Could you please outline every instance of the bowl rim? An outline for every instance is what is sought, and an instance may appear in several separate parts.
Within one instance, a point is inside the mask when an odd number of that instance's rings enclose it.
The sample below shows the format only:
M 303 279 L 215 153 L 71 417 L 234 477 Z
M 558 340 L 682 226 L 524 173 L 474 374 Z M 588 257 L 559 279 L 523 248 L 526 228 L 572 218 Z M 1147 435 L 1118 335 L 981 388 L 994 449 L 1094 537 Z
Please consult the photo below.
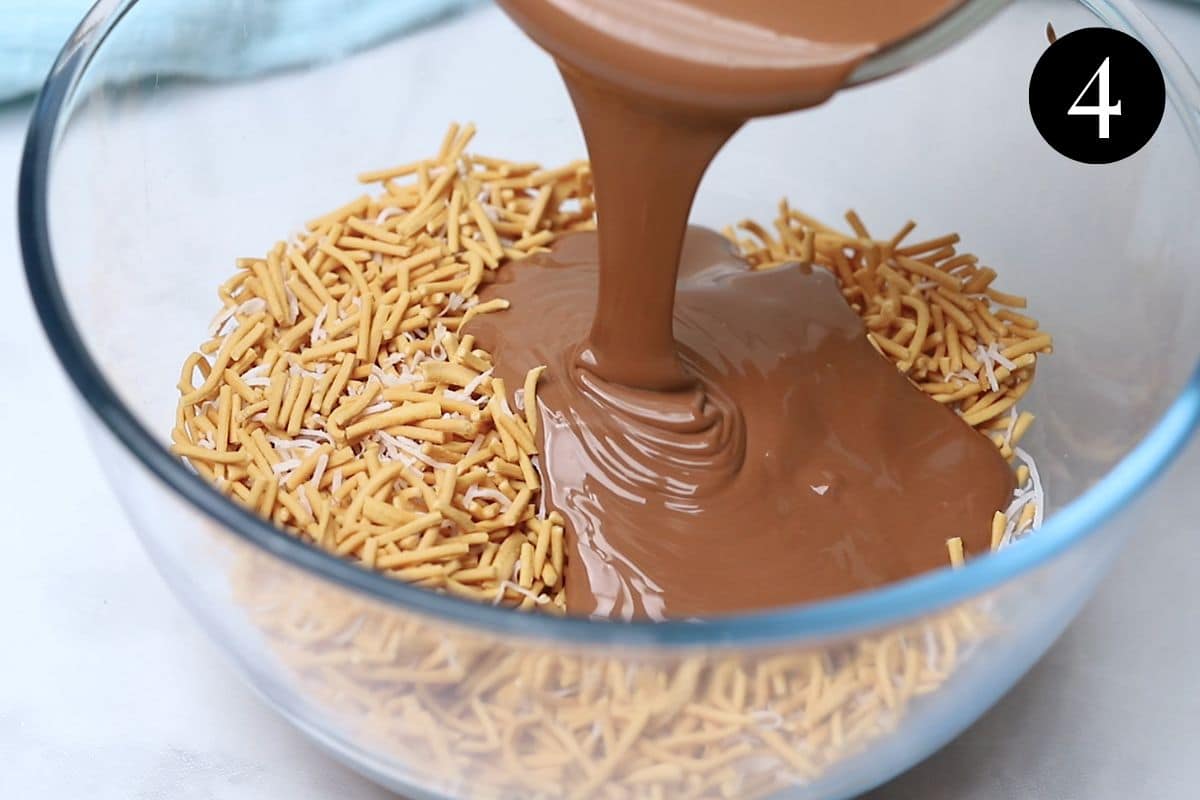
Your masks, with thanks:
M 92 58 L 112 30 L 139 0 L 98 0 L 65 44 L 36 99 L 24 148 L 18 182 L 18 226 L 27 282 L 44 330 L 67 375 L 91 411 L 130 454 L 173 493 L 238 538 L 318 578 L 399 609 L 490 633 L 584 644 L 677 647 L 765 644 L 834 637 L 892 624 L 966 599 L 1039 567 L 1085 540 L 1147 488 L 1183 447 L 1200 420 L 1200 365 L 1148 433 L 1098 482 L 1047 519 L 1036 536 L 957 569 L 944 568 L 871 590 L 797 606 L 689 621 L 622 622 L 519 613 L 409 585 L 365 569 L 301 541 L 225 497 L 166 449 L 123 403 L 89 353 L 69 312 L 57 275 L 49 235 L 48 179 L 51 162 L 70 101 Z M 1108 25 L 1133 34 L 1150 48 L 1163 68 L 1168 94 L 1200 158 L 1200 87 L 1181 58 L 1161 33 L 1130 0 L 1081 0 L 1082 4 Z

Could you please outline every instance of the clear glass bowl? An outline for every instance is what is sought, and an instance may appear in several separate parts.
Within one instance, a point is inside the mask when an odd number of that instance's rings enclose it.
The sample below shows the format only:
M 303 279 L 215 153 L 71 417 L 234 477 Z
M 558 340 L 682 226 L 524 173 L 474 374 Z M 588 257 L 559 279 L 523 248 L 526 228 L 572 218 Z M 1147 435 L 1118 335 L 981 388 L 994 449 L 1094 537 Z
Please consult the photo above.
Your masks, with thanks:
M 930 231 L 960 230 L 969 247 L 1000 269 L 1002 287 L 1025 294 L 1058 343 L 1026 405 L 1040 417 L 1026 445 L 1038 460 L 1050 498 L 1047 522 L 1036 534 L 993 556 L 875 591 L 808 606 L 694 623 L 625 625 L 517 614 L 401 585 L 305 546 L 229 502 L 167 453 L 179 365 L 203 335 L 235 256 L 263 252 L 279 235 L 356 192 L 354 173 L 431 152 L 449 120 L 476 120 L 483 151 L 553 164 L 584 152 L 565 94 L 548 61 L 494 8 L 333 63 L 246 83 L 125 82 L 139 37 L 155 35 L 149 5 L 100 2 L 67 46 L 37 103 L 20 178 L 20 221 L 28 278 L 45 327 L 90 416 L 93 442 L 148 551 L 169 584 L 254 685 L 280 712 L 347 763 L 411 798 L 560 797 L 843 797 L 878 784 L 933 752 L 978 717 L 1033 664 L 1068 624 L 1137 524 L 1139 496 L 1191 433 L 1199 412 L 1200 275 L 1190 263 L 1199 248 L 1198 86 L 1160 33 L 1128 2 L 1012 6 L 964 44 L 901 75 L 844 93 L 822 109 L 751 124 L 718 159 L 705 182 L 693 217 L 715 225 L 769 212 L 782 194 L 812 214 L 833 219 L 853 205 L 868 223 L 886 229 L 914 215 Z M 1165 69 L 1170 105 L 1158 135 L 1143 151 L 1116 166 L 1090 167 L 1065 161 L 1039 139 L 1026 110 L 1026 80 L 1042 48 L 1047 17 L 1062 31 L 1099 23 L 1127 30 L 1147 44 Z M 245 13 L 237 0 L 222 0 L 230 14 Z

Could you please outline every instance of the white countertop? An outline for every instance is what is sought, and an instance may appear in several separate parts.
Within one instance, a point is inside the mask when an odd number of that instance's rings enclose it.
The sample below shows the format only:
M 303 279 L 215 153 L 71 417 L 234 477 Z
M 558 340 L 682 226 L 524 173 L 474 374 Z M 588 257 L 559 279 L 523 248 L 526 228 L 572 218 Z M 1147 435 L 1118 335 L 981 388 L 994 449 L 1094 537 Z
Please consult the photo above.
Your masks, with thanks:
M 381 800 L 392 797 L 324 756 L 251 694 L 174 599 L 145 558 L 98 465 L 84 445 L 79 407 L 35 320 L 21 277 L 13 207 L 18 154 L 29 109 L 23 106 L 0 111 L 0 188 L 0 259 L 11 290 L 0 294 L 0 349 L 11 361 L 0 383 L 0 411 L 9 457 L 0 461 L 0 526 L 6 553 L 0 564 L 0 625 L 6 645 L 0 650 L 0 799 L 122 800 Z M 873 800 L 986 800 L 1015 797 L 1092 800 L 1138 797 L 1171 800 L 1194 797 L 1200 734 L 1200 635 L 1195 608 L 1200 605 L 1200 550 L 1195 487 L 1200 471 L 1200 444 L 1193 444 L 1155 489 L 1158 500 L 1139 537 L 1077 621 L 1040 664 L 986 718 L 936 756 L 869 796 Z M 1200 66 L 1200 8 L 1146 0 L 1148 11 L 1197 70 Z

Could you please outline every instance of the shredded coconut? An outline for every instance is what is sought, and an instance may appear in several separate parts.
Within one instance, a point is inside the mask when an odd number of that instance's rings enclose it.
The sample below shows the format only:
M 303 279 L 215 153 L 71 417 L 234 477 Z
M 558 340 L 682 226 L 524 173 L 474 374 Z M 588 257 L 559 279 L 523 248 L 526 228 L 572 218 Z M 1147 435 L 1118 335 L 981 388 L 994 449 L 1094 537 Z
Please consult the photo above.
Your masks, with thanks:
M 1034 496 L 1035 508 L 1034 518 L 1031 530 L 1039 527 L 1043 524 L 1046 503 L 1044 490 L 1036 463 L 1030 454 L 1018 447 L 1013 451 L 1029 469 L 1031 492 Z
M 539 595 L 511 581 L 502 581 L 497 592 L 497 599 L 493 600 L 493 605 L 497 605 L 502 601 L 503 597 L 507 590 L 511 590 L 527 598 L 532 599 L 537 605 L 543 605 L 550 602 L 550 598 L 544 595 Z
M 982 345 L 978 345 L 975 351 L 974 355 L 984 366 L 985 372 L 991 391 L 996 392 L 1000 389 L 995 373 L 994 366 L 994 361 L 990 352 Z
M 225 308 L 215 316 L 210 324 L 209 335 L 215 337 L 221 333 L 223 328 L 237 315 L 250 315 L 259 313 L 267 309 L 267 304 L 264 298 L 255 297 L 247 300 L 238 305 Z
M 300 428 L 299 434 L 310 439 L 319 440 L 333 444 L 334 440 L 330 434 L 323 430 L 308 428 Z
M 307 496 L 307 492 L 301 491 L 294 493 L 301 507 L 303 508 L 310 518 L 315 518 L 311 504 Z
M 363 410 L 362 415 L 368 415 L 375 414 L 390 410 L 394 407 L 393 403 L 386 401 L 380 401 L 369 406 Z
M 493 370 L 489 368 L 469 382 L 462 390 L 446 393 L 450 398 L 469 402 L 475 402 L 474 394 L 484 382 L 491 377 Z
M 319 487 L 329 462 L 329 457 L 327 453 L 323 453 L 318 459 L 310 481 L 314 487 Z
M 314 323 L 310 335 L 310 343 L 314 346 L 326 340 L 328 335 L 323 326 L 327 313 L 327 306 L 323 305 L 314 318 Z
M 407 460 L 410 464 L 412 458 L 436 469 L 450 469 L 453 465 L 442 462 L 430 457 L 423 452 L 419 443 L 408 437 L 392 435 L 379 430 L 376 434 L 379 439 L 404 454 L 411 457 L 411 459 L 397 458 L 393 460 Z
M 468 503 L 480 498 L 496 501 L 505 509 L 511 506 L 511 500 L 501 492 L 499 490 L 479 487 L 478 485 L 473 485 L 468 488 L 464 494 L 464 499 Z
M 1012 443 L 1012 437 L 1018 417 L 1018 413 L 1014 405 L 1009 412 L 1009 418 L 1003 440 L 1005 445 L 1011 447 Z
M 1003 367 L 1011 371 L 1017 368 L 1015 362 L 1003 355 L 998 345 L 994 342 L 988 346 L 987 351 L 993 361 Z
M 406 210 L 393 206 L 389 206 L 381 211 L 377 216 L 375 220 L 375 225 L 381 225 L 387 220 L 395 216 L 401 216 L 405 214 Z
M 300 459 L 290 458 L 273 465 L 272 470 L 274 474 L 282 478 L 292 471 L 299 467 L 302 464 Z
M 1029 470 L 1029 481 L 1026 487 L 1018 487 L 1014 492 L 1014 498 L 1005 511 L 1007 522 L 1006 528 L 1000 544 L 1001 548 L 1026 536 L 1041 527 L 1044 520 L 1046 499 L 1039 472 L 1033 458 L 1021 448 L 1015 447 L 1014 454 Z M 1028 504 L 1033 504 L 1033 516 L 1028 528 L 1021 531 L 1020 526 L 1022 513 Z
M 281 452 L 296 449 L 304 451 L 311 451 L 319 446 L 318 442 L 308 439 L 284 439 L 272 436 L 267 436 L 267 440 L 276 450 Z
M 300 311 L 298 299 L 292 289 L 285 284 L 284 287 L 288 305 L 288 318 L 289 324 L 293 324 L 300 316 Z

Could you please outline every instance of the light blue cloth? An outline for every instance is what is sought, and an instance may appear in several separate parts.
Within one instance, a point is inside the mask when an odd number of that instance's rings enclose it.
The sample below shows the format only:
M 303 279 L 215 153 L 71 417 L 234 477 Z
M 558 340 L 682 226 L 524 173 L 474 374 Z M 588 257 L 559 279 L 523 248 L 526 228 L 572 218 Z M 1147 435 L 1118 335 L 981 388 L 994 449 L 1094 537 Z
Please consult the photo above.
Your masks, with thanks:
M 480 0 L 141 0 L 117 29 L 104 60 L 105 80 L 126 81 L 148 76 L 217 79 L 241 77 L 333 58 L 372 45 L 475 4 Z M 0 103 L 36 91 L 68 36 L 92 5 L 93 0 L 0 0 Z

